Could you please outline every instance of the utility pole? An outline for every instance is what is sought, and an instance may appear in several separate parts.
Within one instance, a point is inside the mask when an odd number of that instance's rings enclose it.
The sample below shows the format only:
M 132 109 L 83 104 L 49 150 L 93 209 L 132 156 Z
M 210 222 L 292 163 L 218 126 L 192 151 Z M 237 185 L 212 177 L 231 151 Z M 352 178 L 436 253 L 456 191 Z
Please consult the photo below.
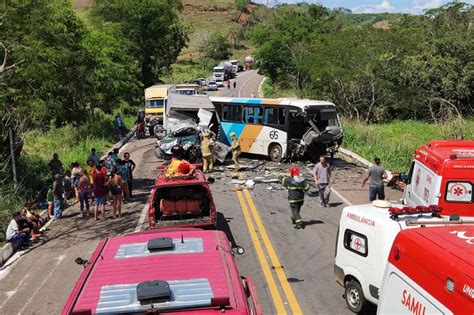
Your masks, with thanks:
M 9 139 L 10 143 L 11 159 L 12 163 L 13 181 L 14 187 L 16 190 L 17 186 L 17 182 L 16 165 L 14 148 L 13 141 L 13 130 L 10 126 L 9 131 Z

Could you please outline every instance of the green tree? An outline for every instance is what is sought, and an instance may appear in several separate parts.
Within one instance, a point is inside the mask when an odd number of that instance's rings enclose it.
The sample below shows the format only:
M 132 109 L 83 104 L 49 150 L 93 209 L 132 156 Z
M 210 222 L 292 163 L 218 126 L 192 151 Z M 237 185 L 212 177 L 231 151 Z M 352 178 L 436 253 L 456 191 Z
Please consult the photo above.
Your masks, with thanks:
M 105 26 L 92 30 L 86 35 L 82 42 L 82 48 L 85 53 L 85 59 L 86 65 L 89 70 L 85 84 L 90 87 L 91 93 L 90 98 L 91 110 L 98 107 L 107 113 L 111 113 L 121 104 L 139 104 L 143 93 L 143 84 L 139 81 L 140 71 L 138 62 L 130 52 L 131 43 L 125 38 L 121 34 L 116 25 L 105 25 Z
M 178 13 L 181 8 L 181 1 L 163 0 L 96 0 L 94 11 L 96 16 L 100 17 L 103 21 L 117 23 L 120 27 L 122 33 L 129 42 L 132 43 L 131 51 L 133 55 L 138 61 L 140 69 L 140 79 L 146 87 L 154 84 L 160 81 L 160 78 L 165 72 L 170 70 L 170 66 L 174 63 L 182 48 L 185 47 L 188 39 L 186 30 L 179 19 Z
M 225 37 L 221 34 L 214 34 L 201 46 L 201 51 L 204 52 L 204 58 L 209 59 L 215 61 L 221 61 L 229 58 L 230 54 L 230 45 Z

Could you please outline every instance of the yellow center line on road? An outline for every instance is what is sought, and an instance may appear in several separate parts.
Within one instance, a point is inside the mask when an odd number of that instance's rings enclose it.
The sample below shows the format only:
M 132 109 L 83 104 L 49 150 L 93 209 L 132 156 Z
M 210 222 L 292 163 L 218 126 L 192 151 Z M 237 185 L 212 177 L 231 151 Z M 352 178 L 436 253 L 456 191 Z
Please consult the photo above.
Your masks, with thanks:
M 270 291 L 271 296 L 273 300 L 277 313 L 278 314 L 287 314 L 281 296 L 277 287 L 270 268 L 267 261 L 262 247 L 258 239 L 256 231 L 253 222 L 252 222 L 248 208 L 241 191 L 236 191 L 243 213 L 249 232 L 251 238 L 253 243 L 263 272 Z
M 293 314 L 302 314 L 302 311 L 298 302 L 284 272 L 283 268 L 280 262 L 272 245 L 268 235 L 260 217 L 257 211 L 254 203 L 250 194 L 248 190 L 244 190 L 245 197 L 250 206 L 250 208 L 258 229 L 262 237 L 263 242 L 268 252 L 275 271 L 285 294 Z

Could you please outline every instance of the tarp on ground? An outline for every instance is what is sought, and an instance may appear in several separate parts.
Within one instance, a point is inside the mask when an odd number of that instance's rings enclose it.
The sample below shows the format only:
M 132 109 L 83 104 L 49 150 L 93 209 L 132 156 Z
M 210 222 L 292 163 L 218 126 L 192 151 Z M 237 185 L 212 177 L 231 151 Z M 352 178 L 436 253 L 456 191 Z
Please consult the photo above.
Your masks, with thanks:
M 179 112 L 184 112 L 188 111 L 195 112 L 199 111 L 199 109 L 205 109 L 214 112 L 215 108 L 213 104 L 207 96 L 197 95 L 189 96 L 191 95 L 183 95 L 175 93 L 171 93 L 169 96 L 167 106 L 167 113 L 172 110 Z

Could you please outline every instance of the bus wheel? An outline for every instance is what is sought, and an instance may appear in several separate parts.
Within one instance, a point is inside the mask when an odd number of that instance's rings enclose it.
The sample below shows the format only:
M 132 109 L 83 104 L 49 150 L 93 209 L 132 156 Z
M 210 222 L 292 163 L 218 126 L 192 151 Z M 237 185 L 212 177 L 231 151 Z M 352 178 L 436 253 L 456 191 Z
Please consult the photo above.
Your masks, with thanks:
M 276 162 L 280 162 L 282 158 L 282 149 L 280 145 L 278 144 L 273 144 L 270 146 L 269 153 L 269 154 L 271 161 Z
M 355 280 L 351 280 L 345 284 L 345 292 L 344 296 L 346 304 L 350 311 L 356 313 L 360 313 L 367 303 L 364 296 L 363 291 L 359 283 Z

